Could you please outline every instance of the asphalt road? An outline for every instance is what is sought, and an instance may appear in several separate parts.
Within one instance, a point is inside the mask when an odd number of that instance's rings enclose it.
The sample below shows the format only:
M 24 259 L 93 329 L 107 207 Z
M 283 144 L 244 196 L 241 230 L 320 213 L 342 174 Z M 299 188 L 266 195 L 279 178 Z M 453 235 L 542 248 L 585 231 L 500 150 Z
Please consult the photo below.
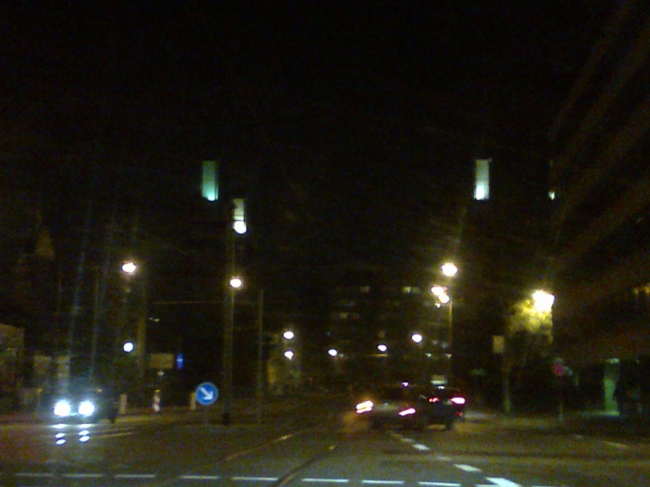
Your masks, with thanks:
M 226 427 L 214 421 L 206 424 L 202 414 L 182 413 L 122 418 L 114 425 L 105 422 L 95 425 L 4 424 L 0 426 L 0 485 L 7 486 L 213 486 L 247 487 L 285 485 L 313 487 L 334 485 L 453 487 L 478 486 L 525 487 L 633 487 L 650 485 L 650 441 L 636 438 L 616 439 L 573 433 L 526 421 L 511 423 L 486 416 L 472 415 L 450 432 L 435 426 L 422 431 L 400 430 L 372 430 L 349 409 L 349 402 L 322 397 L 268 410 L 261 425 L 242 416 Z

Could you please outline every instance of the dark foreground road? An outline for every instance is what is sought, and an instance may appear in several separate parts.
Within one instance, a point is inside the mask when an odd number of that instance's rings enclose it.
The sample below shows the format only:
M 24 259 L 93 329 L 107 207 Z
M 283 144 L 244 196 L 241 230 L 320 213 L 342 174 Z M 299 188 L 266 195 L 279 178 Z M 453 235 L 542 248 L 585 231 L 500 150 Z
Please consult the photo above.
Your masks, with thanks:
M 184 414 L 123 418 L 116 424 L 54 426 L 42 424 L 7 424 L 0 426 L 0 486 L 234 486 L 245 487 L 287 485 L 307 487 L 333 485 L 452 487 L 478 486 L 575 487 L 650 486 L 650 444 L 644 440 L 605 438 L 561 430 L 533 421 L 504 421 L 488 416 L 472 415 L 449 433 L 434 426 L 423 431 L 391 430 L 372 431 L 350 411 L 348 401 L 322 397 L 294 403 L 289 407 L 267 413 L 261 426 L 252 421 L 236 421 L 233 425 L 204 424 L 202 415 Z

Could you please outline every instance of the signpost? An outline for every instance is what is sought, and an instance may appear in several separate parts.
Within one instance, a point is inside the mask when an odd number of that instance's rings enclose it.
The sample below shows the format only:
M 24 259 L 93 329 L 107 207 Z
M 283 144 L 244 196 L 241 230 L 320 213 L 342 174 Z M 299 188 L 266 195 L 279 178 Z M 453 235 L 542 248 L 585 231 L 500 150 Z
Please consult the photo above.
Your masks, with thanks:
M 196 401 L 202 406 L 206 406 L 205 411 L 205 423 L 209 423 L 209 418 L 208 414 L 209 408 L 213 403 L 217 401 L 219 394 L 218 388 L 212 383 L 208 382 L 200 383 L 195 392 Z

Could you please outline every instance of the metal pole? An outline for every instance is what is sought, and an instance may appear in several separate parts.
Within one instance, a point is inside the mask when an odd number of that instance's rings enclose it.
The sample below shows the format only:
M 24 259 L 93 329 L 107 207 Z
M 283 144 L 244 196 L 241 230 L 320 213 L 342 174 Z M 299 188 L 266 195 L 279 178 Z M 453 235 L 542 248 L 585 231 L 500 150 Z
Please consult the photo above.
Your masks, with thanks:
M 263 384 L 263 318 L 264 296 L 264 291 L 260 289 L 259 297 L 257 323 L 258 333 L 258 356 L 256 382 L 256 404 L 257 402 L 256 417 L 257 423 L 261 425 L 262 419 Z
M 146 356 L 146 330 L 148 314 L 148 307 L 147 303 L 148 299 L 148 290 L 147 269 L 142 269 L 140 277 L 141 299 L 137 328 L 137 345 L 136 354 L 138 377 L 141 382 L 144 381 L 145 376 Z
M 231 421 L 232 383 L 233 349 L 234 305 L 235 291 L 230 284 L 229 280 L 233 277 L 235 268 L 235 254 L 234 235 L 232 226 L 233 220 L 233 207 L 229 205 L 227 209 L 226 230 L 226 269 L 225 284 L 226 288 L 224 308 L 223 352 L 222 377 L 223 400 L 222 419 L 223 425 L 229 425 Z
M 454 349 L 453 351 L 453 299 L 449 299 L 449 314 L 448 318 L 449 326 L 449 352 L 450 350 L 449 357 L 449 362 L 448 367 L 449 365 L 448 376 L 448 384 L 451 385 L 453 377 L 453 364 L 452 362 Z
M 91 349 L 91 361 L 89 374 L 91 382 L 94 380 L 96 364 L 98 335 L 99 321 L 99 298 L 100 276 L 100 267 L 95 268 L 94 283 L 93 310 L 92 321 L 93 327 Z

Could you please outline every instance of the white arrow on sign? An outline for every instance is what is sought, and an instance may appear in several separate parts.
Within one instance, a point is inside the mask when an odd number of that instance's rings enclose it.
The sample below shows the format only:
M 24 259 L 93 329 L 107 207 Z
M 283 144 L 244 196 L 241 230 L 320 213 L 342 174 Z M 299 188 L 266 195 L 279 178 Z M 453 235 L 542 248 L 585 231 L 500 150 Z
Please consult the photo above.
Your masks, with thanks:
M 200 390 L 204 397 L 204 400 L 209 401 L 213 400 L 214 396 L 214 391 L 208 390 L 204 387 L 201 387 Z

